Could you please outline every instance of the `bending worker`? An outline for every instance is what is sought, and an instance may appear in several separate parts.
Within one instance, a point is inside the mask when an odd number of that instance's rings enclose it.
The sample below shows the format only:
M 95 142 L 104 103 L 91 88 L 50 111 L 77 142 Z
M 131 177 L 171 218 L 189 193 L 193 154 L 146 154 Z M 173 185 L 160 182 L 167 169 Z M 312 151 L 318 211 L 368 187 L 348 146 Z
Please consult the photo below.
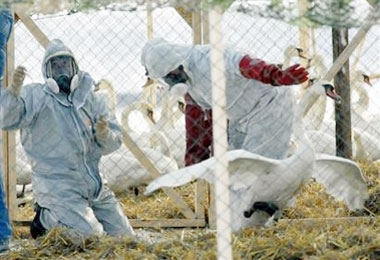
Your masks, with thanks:
M 134 232 L 113 193 L 104 186 L 100 175 L 98 166 L 101 156 L 111 153 L 121 146 L 121 132 L 114 117 L 107 110 L 107 106 L 99 100 L 93 91 L 94 82 L 89 74 L 78 69 L 78 65 L 71 51 L 59 40 L 53 40 L 47 48 L 42 65 L 42 72 L 45 80 L 44 84 L 34 83 L 23 87 L 23 81 L 25 77 L 25 68 L 17 66 L 11 86 L 0 91 L 0 128 L 7 130 L 21 129 L 22 144 L 32 164 L 33 172 L 33 189 L 36 200 L 36 214 L 31 226 L 31 233 L 34 238 L 42 235 L 48 230 L 54 227 L 67 227 L 75 229 L 84 235 L 90 235 L 106 233 L 110 235 L 133 235 Z
M 244 149 L 257 154 L 278 159 L 285 157 L 292 132 L 292 125 L 295 102 L 292 89 L 274 87 L 276 86 L 300 84 L 308 80 L 308 72 L 298 64 L 282 70 L 273 64 L 268 64 L 264 61 L 227 47 L 224 52 L 227 104 L 226 110 L 229 121 L 229 141 L 230 149 Z M 212 109 L 211 88 L 211 82 L 210 45 L 188 45 L 172 44 L 161 38 L 150 40 L 143 48 L 141 59 L 142 64 L 146 69 L 150 77 L 154 79 L 163 79 L 171 89 L 182 88 L 182 90 L 176 90 L 177 93 L 189 93 L 196 103 L 204 109 Z

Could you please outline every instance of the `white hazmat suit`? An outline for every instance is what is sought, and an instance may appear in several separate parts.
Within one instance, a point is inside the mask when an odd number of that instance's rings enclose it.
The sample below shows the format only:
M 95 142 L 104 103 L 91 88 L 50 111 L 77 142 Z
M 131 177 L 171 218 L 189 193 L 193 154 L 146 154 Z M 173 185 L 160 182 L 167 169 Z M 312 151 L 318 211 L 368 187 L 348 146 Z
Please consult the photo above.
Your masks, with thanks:
M 104 186 L 100 175 L 98 166 L 101 156 L 113 152 L 121 146 L 121 132 L 114 117 L 108 113 L 106 105 L 99 100 L 93 91 L 94 82 L 88 73 L 78 70 L 71 83 L 71 91 L 69 95 L 60 92 L 47 76 L 47 68 L 48 60 L 55 56 L 62 55 L 71 56 L 75 60 L 71 51 L 59 40 L 53 40 L 47 48 L 42 66 L 42 70 L 45 80 L 45 84 L 35 83 L 23 87 L 19 95 L 12 89 L 13 85 L 6 89 L 1 89 L 0 102 L 0 127 L 5 130 L 11 130 L 20 129 L 22 144 L 32 163 L 33 175 L 33 189 L 37 204 L 41 207 L 40 221 L 44 229 L 49 229 L 59 226 L 65 226 L 75 229 L 85 235 L 101 234 L 104 232 L 111 235 L 133 235 L 134 232 L 113 193 Z M 97 138 L 96 131 L 99 118 L 105 119 L 108 123 L 108 131 L 102 140 Z
M 244 149 L 253 153 L 278 159 L 283 158 L 286 154 L 291 134 L 295 100 L 291 89 L 287 87 L 274 87 L 254 79 L 250 79 L 243 76 L 239 65 L 245 54 L 227 47 L 224 52 L 227 104 L 226 110 L 229 121 L 229 141 L 230 149 Z M 188 45 L 172 44 L 163 39 L 159 38 L 150 41 L 143 47 L 141 62 L 148 72 L 148 76 L 154 79 L 163 78 L 170 72 L 182 65 L 189 79 L 186 83 L 188 87 L 188 92 L 198 105 L 205 109 L 212 109 L 212 97 L 210 53 L 210 45 Z

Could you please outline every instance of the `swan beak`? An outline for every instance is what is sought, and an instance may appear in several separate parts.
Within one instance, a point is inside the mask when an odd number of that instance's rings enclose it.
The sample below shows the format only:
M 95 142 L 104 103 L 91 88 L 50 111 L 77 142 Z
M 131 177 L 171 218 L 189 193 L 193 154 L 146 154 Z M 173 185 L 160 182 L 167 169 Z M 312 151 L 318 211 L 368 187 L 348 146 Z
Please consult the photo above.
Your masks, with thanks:
M 363 81 L 367 84 L 372 87 L 373 86 L 371 82 L 370 81 L 370 77 L 368 75 L 364 74 L 362 74 L 363 78 Z
M 333 85 L 325 84 L 327 85 L 322 85 L 325 87 L 326 91 L 326 95 L 331 98 L 339 105 L 342 103 L 342 98 L 337 94 L 332 86 Z
M 309 60 L 309 58 L 303 55 L 305 54 L 303 54 L 304 52 L 302 48 L 296 48 L 296 49 L 298 52 L 298 56 L 301 58 Z
M 154 81 L 149 77 L 147 77 L 147 81 L 146 82 L 142 87 L 143 88 L 147 87 L 154 83 Z

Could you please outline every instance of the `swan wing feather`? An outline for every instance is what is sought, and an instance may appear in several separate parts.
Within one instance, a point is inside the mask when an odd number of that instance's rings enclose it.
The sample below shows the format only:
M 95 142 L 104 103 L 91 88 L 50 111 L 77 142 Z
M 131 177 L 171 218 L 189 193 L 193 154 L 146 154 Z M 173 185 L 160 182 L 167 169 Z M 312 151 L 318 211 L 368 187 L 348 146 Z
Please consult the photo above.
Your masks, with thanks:
M 233 150 L 226 153 L 229 164 L 228 168 L 230 175 L 232 175 L 231 185 L 236 189 L 250 186 L 259 174 L 267 172 L 277 161 L 242 150 Z M 177 187 L 188 183 L 196 179 L 204 179 L 210 183 L 214 183 L 214 172 L 216 161 L 217 160 L 213 157 L 200 163 L 174 171 L 156 179 L 147 186 L 145 194 L 149 194 L 162 187 Z
M 327 192 L 338 200 L 343 200 L 350 210 L 359 209 L 363 208 L 365 200 L 368 198 L 367 185 L 359 166 L 353 161 L 348 159 L 325 154 L 317 154 L 315 163 L 312 175 L 317 181 L 325 186 Z

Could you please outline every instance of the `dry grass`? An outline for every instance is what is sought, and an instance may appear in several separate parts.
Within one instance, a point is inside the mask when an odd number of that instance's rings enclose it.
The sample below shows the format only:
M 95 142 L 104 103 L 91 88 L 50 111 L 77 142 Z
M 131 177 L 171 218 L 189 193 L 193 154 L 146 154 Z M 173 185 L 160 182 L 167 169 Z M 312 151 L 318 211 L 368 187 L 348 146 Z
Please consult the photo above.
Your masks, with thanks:
M 368 181 L 371 197 L 366 204 L 367 210 L 360 212 L 350 212 L 344 204 L 331 198 L 318 183 L 312 182 L 305 186 L 297 198 L 294 206 L 285 212 L 284 220 L 269 228 L 250 228 L 233 235 L 233 249 L 234 259 L 373 259 L 380 259 L 380 164 L 359 163 Z M 15 250 L 5 255 L 1 255 L 0 259 L 216 259 L 216 242 L 215 231 L 206 228 L 200 229 L 193 228 L 179 229 L 170 228 L 164 229 L 137 229 L 137 238 L 90 237 L 86 239 L 75 236 L 69 230 L 61 229 L 52 230 L 48 235 L 37 240 L 30 239 L 28 228 L 15 227 L 14 236 Z M 150 197 L 137 196 L 127 193 L 117 195 L 125 208 L 125 213 L 130 218 L 146 219 L 169 218 L 182 218 L 181 214 L 170 199 L 161 190 Z M 191 205 L 194 199 L 193 184 L 177 189 L 184 197 L 185 201 Z M 31 219 L 33 215 L 32 208 L 28 205 L 19 210 L 19 219 Z M 347 220 L 348 216 L 374 216 L 374 218 L 358 218 Z M 332 222 L 317 218 L 330 218 L 343 218 Z M 296 221 L 301 218 L 314 218 L 310 221 Z

